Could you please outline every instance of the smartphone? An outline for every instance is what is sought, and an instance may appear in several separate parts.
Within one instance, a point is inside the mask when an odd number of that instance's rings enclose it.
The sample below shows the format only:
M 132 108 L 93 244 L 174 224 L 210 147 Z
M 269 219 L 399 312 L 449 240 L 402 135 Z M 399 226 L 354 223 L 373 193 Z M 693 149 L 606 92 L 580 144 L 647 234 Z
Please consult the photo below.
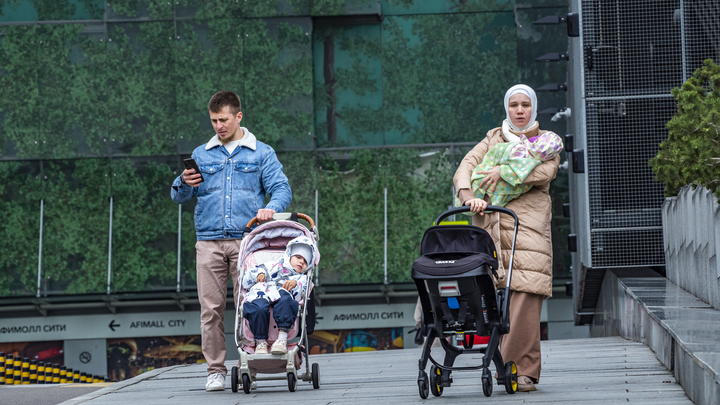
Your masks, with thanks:
M 184 166 L 185 164 L 186 169 L 193 169 L 195 172 L 195 174 L 200 174 L 201 176 L 201 182 L 205 181 L 196 162 L 193 158 L 183 159 Z

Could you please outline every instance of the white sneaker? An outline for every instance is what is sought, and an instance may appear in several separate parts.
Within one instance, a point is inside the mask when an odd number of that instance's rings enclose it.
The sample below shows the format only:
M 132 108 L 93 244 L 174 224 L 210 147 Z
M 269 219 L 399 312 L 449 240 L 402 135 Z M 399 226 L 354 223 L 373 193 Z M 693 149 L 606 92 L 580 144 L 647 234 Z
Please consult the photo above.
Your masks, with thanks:
M 255 349 L 254 353 L 257 354 L 268 354 L 267 346 L 267 342 L 264 340 L 260 341 L 256 341 Z
M 224 391 L 225 387 L 225 382 L 226 374 L 222 373 L 214 373 L 207 376 L 206 391 L 210 392 L 211 391 Z
M 277 339 L 273 344 L 271 348 L 271 353 L 276 355 L 285 354 L 287 353 L 287 341 L 284 339 Z

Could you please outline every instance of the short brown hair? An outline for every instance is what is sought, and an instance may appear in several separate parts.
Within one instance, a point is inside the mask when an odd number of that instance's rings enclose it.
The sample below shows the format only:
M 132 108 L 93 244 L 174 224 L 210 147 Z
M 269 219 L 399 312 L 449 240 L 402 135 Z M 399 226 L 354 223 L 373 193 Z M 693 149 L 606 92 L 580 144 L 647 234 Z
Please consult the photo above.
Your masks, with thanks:
M 231 91 L 220 91 L 213 95 L 209 102 L 208 106 L 209 112 L 217 113 L 221 111 L 225 106 L 229 106 L 232 113 L 236 114 L 241 111 L 241 101 L 238 95 Z

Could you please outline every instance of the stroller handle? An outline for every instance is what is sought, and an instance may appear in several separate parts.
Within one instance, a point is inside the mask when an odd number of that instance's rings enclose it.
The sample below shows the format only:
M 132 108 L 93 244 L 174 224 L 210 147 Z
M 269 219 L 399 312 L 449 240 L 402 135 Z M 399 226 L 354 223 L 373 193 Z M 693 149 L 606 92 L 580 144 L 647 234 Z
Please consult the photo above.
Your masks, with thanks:
M 463 206 L 461 207 L 453 208 L 446 211 L 439 216 L 435 221 L 435 225 L 439 225 L 442 220 L 449 216 L 457 214 L 471 211 L 471 206 Z M 515 222 L 515 226 L 517 229 L 519 222 L 517 215 L 513 211 L 503 207 L 488 205 L 484 211 L 497 212 L 503 213 L 509 215 L 513 217 Z
M 284 213 L 275 213 L 273 216 L 273 220 L 294 220 L 293 215 L 297 215 L 297 219 L 302 219 L 306 221 L 310 224 L 311 229 L 315 227 L 315 223 L 311 217 L 305 214 L 299 213 L 290 213 L 292 214 Z M 246 229 L 250 229 L 253 226 L 258 223 L 257 217 L 253 217 L 246 226 Z

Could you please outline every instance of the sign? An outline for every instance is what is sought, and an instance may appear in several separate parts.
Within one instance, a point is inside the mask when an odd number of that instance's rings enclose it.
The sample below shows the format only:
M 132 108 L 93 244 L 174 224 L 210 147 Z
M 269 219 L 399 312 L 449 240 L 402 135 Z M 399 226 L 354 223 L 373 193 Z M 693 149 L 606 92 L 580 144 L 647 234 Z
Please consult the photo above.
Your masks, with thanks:
M 0 319 L 0 342 L 18 342 L 81 339 L 139 337 L 187 335 L 200 335 L 200 312 L 167 312 L 132 314 L 110 314 L 78 316 L 57 316 L 26 318 Z M 231 316 L 227 312 L 225 318 L 230 324 L 225 326 L 233 330 L 234 326 L 233 320 L 234 310 Z
M 21 342 L 78 339 L 103 339 L 140 337 L 200 335 L 200 311 L 115 314 L 58 316 L 0 319 L 0 342 Z M 316 307 L 317 319 L 315 330 L 414 327 L 414 303 L 402 304 L 334 306 Z M 225 312 L 225 333 L 233 333 L 235 326 L 235 309 L 230 309 Z
M 368 328 L 389 328 L 409 326 L 415 327 L 414 314 L 416 303 L 408 304 L 363 305 L 316 307 L 317 317 L 317 323 L 314 330 L 359 329 Z

